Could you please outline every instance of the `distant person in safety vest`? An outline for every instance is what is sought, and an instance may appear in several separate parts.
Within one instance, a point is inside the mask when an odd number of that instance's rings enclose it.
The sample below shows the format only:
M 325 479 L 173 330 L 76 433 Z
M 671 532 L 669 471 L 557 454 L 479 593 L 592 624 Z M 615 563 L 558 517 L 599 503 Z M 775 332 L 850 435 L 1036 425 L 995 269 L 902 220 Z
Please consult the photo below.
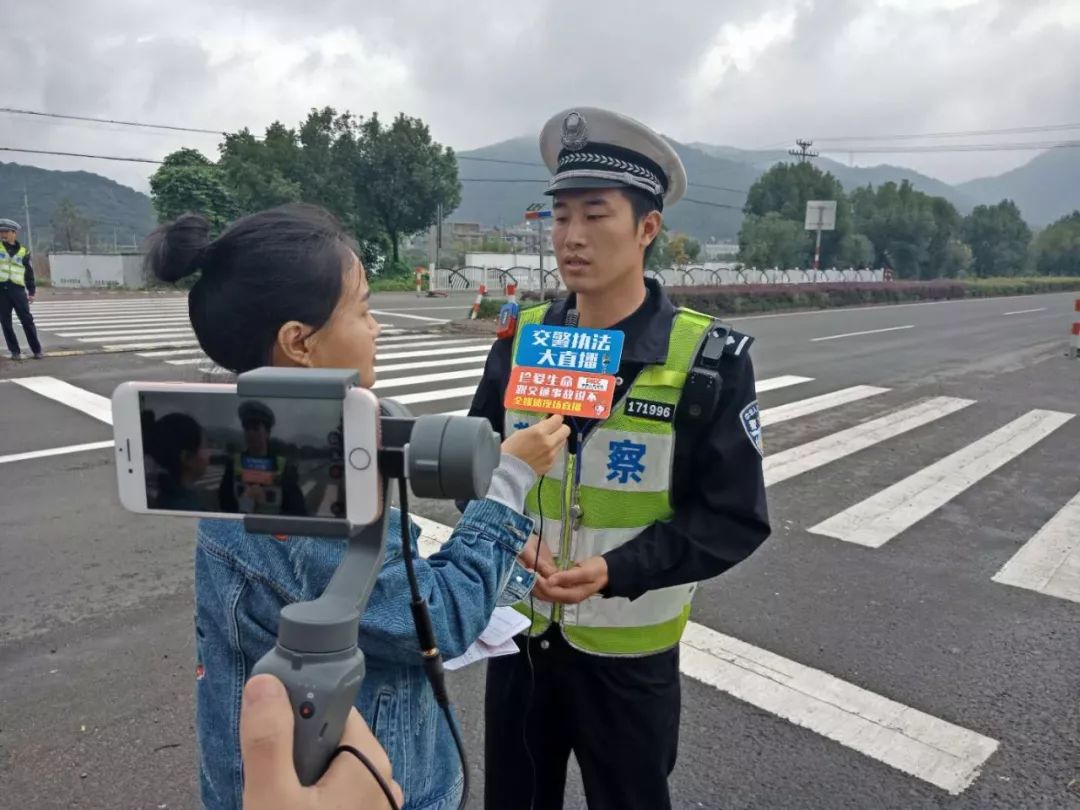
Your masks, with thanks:
M 16 239 L 20 227 L 18 223 L 9 219 L 0 219 L 0 325 L 12 360 L 22 360 L 22 354 L 19 342 L 13 326 L 12 316 L 13 310 L 18 316 L 34 359 L 41 359 L 43 354 L 29 306 L 34 301 L 36 288 L 29 249 Z
M 298 482 L 298 469 L 283 456 L 272 453 L 270 435 L 276 420 L 273 411 L 261 402 L 250 401 L 242 403 L 238 412 L 244 435 L 244 451 L 229 455 L 219 493 L 222 511 L 249 514 L 281 514 L 301 516 L 306 514 L 304 498 Z

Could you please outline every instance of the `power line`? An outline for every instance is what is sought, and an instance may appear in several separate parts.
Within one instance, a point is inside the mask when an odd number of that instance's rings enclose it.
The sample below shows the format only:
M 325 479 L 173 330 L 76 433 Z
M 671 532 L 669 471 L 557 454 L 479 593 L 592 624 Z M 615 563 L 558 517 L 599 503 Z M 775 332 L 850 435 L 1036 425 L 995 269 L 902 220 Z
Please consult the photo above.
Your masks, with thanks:
M 488 158 L 473 156 L 468 156 L 455 153 L 456 159 L 461 160 L 479 162 L 537 167 L 547 169 L 546 164 L 542 163 L 503 159 Z
M 743 210 L 741 206 L 732 205 L 699 200 L 686 197 L 682 197 L 681 201 L 710 207 L 729 209 L 739 211 Z
M 1001 135 L 1073 130 L 1080 129 L 1080 123 L 1074 124 L 1057 124 L 995 129 L 909 134 L 842 136 L 816 137 L 815 141 L 872 141 L 905 140 L 924 138 L 940 138 Z
M 223 135 L 222 131 L 208 129 L 122 120 L 118 120 L 62 114 L 2 107 L 0 113 L 89 122 L 111 124 L 133 127 L 218 135 Z
M 863 146 L 824 148 L 824 152 L 836 154 L 890 154 L 968 152 L 1017 151 L 1037 151 L 1055 149 L 1080 147 L 1080 140 L 1060 142 L 1026 142 L 987 144 L 949 144 L 931 145 Z
M 74 157 L 114 161 L 155 164 L 162 164 L 164 161 L 151 159 L 134 157 L 110 156 L 68 152 L 60 151 L 31 149 L 10 147 L 0 147 L 0 152 L 11 152 L 33 154 Z

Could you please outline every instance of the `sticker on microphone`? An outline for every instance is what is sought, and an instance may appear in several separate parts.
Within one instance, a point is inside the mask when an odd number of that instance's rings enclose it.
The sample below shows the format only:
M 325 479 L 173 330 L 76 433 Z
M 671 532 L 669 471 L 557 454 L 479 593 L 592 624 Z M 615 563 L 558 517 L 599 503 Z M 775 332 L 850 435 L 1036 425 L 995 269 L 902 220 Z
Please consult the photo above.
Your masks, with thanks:
M 610 414 L 615 394 L 616 380 L 614 376 L 567 371 L 551 372 L 543 369 L 514 366 L 505 392 L 504 405 L 507 410 L 574 416 L 591 419 L 606 419 Z
M 528 324 L 521 329 L 513 365 L 557 371 L 582 372 L 591 374 L 612 375 L 618 370 L 622 355 L 625 337 L 622 332 L 614 330 L 586 329 L 571 327 L 541 324 Z

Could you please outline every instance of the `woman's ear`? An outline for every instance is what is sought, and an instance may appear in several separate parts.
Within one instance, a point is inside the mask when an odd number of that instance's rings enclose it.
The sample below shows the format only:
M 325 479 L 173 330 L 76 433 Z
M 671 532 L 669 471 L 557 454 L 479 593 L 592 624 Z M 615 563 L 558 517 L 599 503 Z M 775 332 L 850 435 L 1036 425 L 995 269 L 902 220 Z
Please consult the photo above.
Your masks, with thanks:
M 308 344 L 312 332 L 309 327 L 297 321 L 288 321 L 279 328 L 273 349 L 273 364 L 281 366 L 313 367 L 311 350 Z

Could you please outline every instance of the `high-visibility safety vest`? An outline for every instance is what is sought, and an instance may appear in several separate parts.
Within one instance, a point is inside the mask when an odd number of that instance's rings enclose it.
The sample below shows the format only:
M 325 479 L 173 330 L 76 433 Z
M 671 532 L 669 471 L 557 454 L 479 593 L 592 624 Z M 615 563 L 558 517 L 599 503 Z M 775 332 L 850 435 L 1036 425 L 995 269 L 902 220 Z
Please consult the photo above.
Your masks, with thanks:
M 0 246 L 0 283 L 9 281 L 25 288 L 25 270 L 24 261 L 29 252 L 25 246 L 20 245 L 14 256 L 9 255 L 5 247 Z
M 572 455 L 568 449 L 526 498 L 526 512 L 563 570 L 588 557 L 604 554 L 633 539 L 653 523 L 670 519 L 674 513 L 670 495 L 675 443 L 674 414 L 685 382 L 713 321 L 712 317 L 680 308 L 674 320 L 666 363 L 645 366 L 606 419 L 594 427 Z M 515 608 L 532 619 L 531 635 L 540 635 L 556 621 L 569 645 L 588 653 L 613 656 L 640 656 L 664 651 L 678 644 L 689 617 L 692 599 L 697 583 L 650 590 L 636 599 L 594 596 L 577 605 L 557 605 L 535 598 L 518 603 Z M 507 435 L 537 423 L 543 415 L 507 410 L 505 423 Z M 542 323 L 547 304 L 521 311 L 513 349 L 515 356 L 522 326 Z M 632 401 L 634 414 L 628 412 L 627 403 Z
M 234 479 L 233 483 L 235 496 L 241 504 L 241 511 L 263 514 L 281 514 L 283 494 L 282 483 L 285 471 L 286 461 L 284 457 L 260 457 L 238 454 L 234 454 L 233 461 Z M 261 486 L 264 499 L 262 503 L 252 503 L 248 510 L 242 502 L 246 489 L 253 485 Z

